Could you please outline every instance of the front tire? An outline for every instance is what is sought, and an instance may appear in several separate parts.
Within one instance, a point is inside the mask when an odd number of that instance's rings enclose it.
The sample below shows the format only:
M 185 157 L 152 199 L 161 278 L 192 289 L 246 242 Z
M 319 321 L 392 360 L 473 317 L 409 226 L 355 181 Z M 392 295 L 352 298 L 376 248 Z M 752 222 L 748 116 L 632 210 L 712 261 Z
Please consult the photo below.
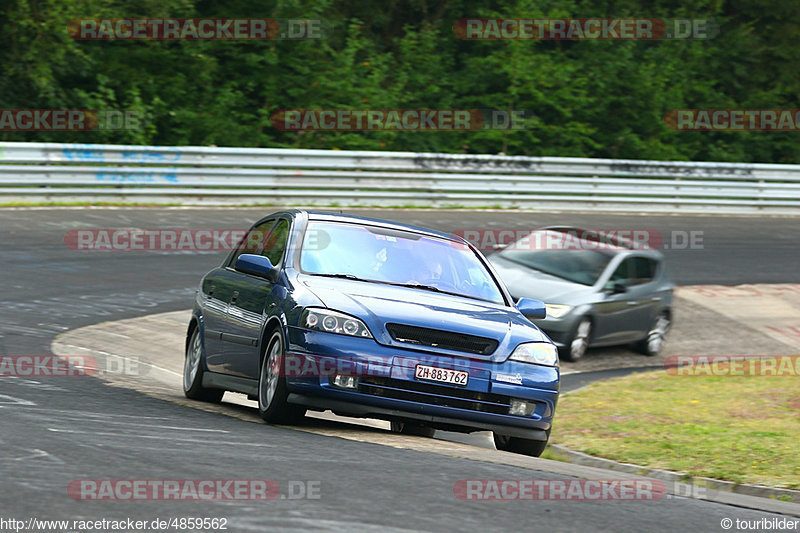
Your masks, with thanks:
M 272 334 L 268 343 L 259 374 L 258 393 L 258 412 L 262 419 L 269 423 L 290 423 L 295 422 L 304 416 L 307 409 L 287 403 L 288 390 L 283 372 L 285 357 L 285 353 L 283 337 L 280 331 L 276 330 Z
M 548 441 L 542 441 L 507 436 L 493 433 L 495 445 L 498 450 L 536 457 L 540 456 L 546 448 Z M 548 440 L 550 433 L 548 429 L 547 434 Z
M 199 326 L 194 328 L 192 335 L 188 344 L 186 352 L 183 376 L 183 388 L 185 396 L 190 399 L 213 403 L 219 403 L 224 395 L 225 390 L 206 388 L 202 386 L 202 380 L 204 372 L 204 350 Z
M 662 352 L 666 337 L 671 327 L 671 322 L 670 318 L 666 312 L 662 312 L 658 316 L 648 332 L 646 337 L 640 341 L 635 346 L 635 350 L 647 356 L 656 356 Z
M 592 323 L 590 319 L 584 317 L 581 318 L 565 348 L 561 349 L 561 358 L 569 362 L 577 362 L 583 358 L 590 343 L 592 331 Z

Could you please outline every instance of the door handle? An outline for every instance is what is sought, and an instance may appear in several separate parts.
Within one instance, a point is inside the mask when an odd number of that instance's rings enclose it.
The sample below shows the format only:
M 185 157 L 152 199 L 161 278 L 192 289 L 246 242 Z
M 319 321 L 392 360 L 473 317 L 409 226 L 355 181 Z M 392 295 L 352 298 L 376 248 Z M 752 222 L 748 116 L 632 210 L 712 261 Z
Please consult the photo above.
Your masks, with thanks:
M 636 305 L 640 302 L 636 301 L 628 301 L 627 304 L 629 306 Z

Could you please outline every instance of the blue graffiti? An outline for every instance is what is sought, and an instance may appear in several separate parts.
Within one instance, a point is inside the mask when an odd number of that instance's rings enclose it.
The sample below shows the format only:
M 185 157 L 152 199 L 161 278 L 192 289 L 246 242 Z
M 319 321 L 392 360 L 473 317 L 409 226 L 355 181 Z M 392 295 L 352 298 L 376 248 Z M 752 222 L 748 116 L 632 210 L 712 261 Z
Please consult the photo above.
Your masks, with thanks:
M 168 153 L 153 153 L 137 151 L 122 151 L 122 160 L 136 162 L 148 162 L 152 161 L 161 162 L 174 162 L 180 160 L 181 156 L 180 149 L 172 147 L 170 147 Z
M 104 152 L 87 149 L 63 149 L 62 152 L 66 158 L 72 161 L 79 161 L 102 162 L 105 160 Z
M 140 149 L 121 151 L 121 159 L 126 162 L 175 162 L 181 159 L 181 149 L 177 147 L 166 147 L 167 152 L 163 153 L 151 153 L 146 151 L 148 147 L 143 147 Z M 98 162 L 102 162 L 106 161 L 106 155 L 107 151 L 94 149 L 92 145 L 76 145 L 76 148 L 66 148 L 61 151 L 64 157 L 71 161 Z M 114 153 L 113 149 L 109 153 Z
M 95 177 L 96 181 L 105 182 L 124 183 L 139 184 L 154 183 L 158 181 L 163 181 L 171 183 L 179 183 L 179 179 L 175 173 L 164 173 L 157 171 L 147 171 L 149 172 L 126 173 L 102 172 L 96 172 Z

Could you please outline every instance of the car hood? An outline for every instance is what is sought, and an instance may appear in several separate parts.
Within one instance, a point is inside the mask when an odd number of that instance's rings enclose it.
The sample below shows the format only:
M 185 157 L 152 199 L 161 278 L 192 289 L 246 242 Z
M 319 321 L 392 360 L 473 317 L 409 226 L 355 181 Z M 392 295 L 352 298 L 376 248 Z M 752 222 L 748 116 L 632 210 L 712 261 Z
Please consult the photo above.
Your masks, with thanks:
M 548 337 L 516 310 L 502 305 L 461 297 L 435 293 L 420 289 L 400 287 L 382 284 L 311 276 L 301 276 L 300 281 L 319 298 L 327 308 L 353 315 L 363 320 L 380 344 L 395 346 L 399 348 L 421 350 L 483 360 L 504 361 L 521 342 L 548 341 Z M 397 342 L 389 335 L 385 326 L 388 322 L 495 339 L 499 344 L 494 353 L 488 356 Z
M 488 258 L 501 279 L 515 298 L 527 297 L 541 300 L 547 303 L 571 303 L 594 292 L 593 287 L 570 281 L 526 267 L 495 254 Z

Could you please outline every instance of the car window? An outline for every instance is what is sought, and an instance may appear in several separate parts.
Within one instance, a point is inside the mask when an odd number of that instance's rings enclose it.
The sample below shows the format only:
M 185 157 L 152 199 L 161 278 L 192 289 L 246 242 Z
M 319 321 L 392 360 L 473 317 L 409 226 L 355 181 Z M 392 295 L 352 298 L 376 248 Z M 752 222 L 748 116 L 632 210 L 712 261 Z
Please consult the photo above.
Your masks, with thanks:
M 504 303 L 502 292 L 493 277 L 479 258 L 469 247 L 443 238 L 421 235 L 414 232 L 356 224 L 312 221 L 305 232 L 300 257 L 300 268 L 303 273 L 325 275 L 347 275 L 375 282 L 413 286 L 423 285 L 445 292 L 498 303 Z
M 270 233 L 264 243 L 261 254 L 267 257 L 273 265 L 278 265 L 282 259 L 286 246 L 288 238 L 289 221 L 285 219 L 280 219 Z
M 646 283 L 654 279 L 657 267 L 657 262 L 652 259 L 644 257 L 628 257 L 620 264 L 611 276 L 610 281 L 617 283 L 622 283 L 628 285 L 636 285 Z
M 634 280 L 638 283 L 646 283 L 653 280 L 655 276 L 657 268 L 657 262 L 653 259 L 642 257 L 634 258 Z
M 595 250 L 525 250 L 512 249 L 500 252 L 500 256 L 513 262 L 566 280 L 585 285 L 593 285 L 604 272 L 613 255 L 607 251 Z
M 267 239 L 270 234 L 270 230 L 275 223 L 275 219 L 269 219 L 250 229 L 233 254 L 227 264 L 228 267 L 234 267 L 235 263 L 239 256 L 245 253 L 257 254 L 261 254 L 264 248 L 263 244 Z

